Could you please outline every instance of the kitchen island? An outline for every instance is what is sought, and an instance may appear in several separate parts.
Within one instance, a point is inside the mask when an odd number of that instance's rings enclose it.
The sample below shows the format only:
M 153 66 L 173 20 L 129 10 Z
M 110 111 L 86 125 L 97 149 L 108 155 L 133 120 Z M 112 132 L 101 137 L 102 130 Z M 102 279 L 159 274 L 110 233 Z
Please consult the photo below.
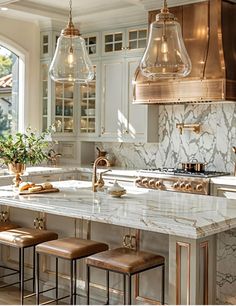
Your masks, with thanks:
M 236 201 L 218 197 L 214 197 L 140 189 L 127 184 L 127 194 L 121 198 L 112 198 L 104 192 L 92 193 L 91 188 L 91 183 L 82 181 L 66 181 L 52 183 L 60 189 L 59 193 L 20 196 L 12 190 L 12 186 L 0 187 L 0 204 L 4 207 L 11 207 L 39 212 L 52 215 L 57 215 L 77 219 L 129 228 L 146 232 L 152 232 L 164 235 L 165 239 L 168 239 L 168 256 L 167 265 L 169 290 L 167 300 L 168 304 L 214 304 L 216 297 L 216 234 L 236 227 Z

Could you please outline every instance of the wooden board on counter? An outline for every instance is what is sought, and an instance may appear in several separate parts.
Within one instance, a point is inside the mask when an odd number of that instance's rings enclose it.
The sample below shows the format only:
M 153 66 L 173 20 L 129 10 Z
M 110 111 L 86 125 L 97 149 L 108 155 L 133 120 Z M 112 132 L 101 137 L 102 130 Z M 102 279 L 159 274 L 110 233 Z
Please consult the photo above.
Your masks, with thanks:
M 37 194 L 52 193 L 61 191 L 57 188 L 52 188 L 50 189 L 44 189 L 39 191 L 33 192 L 29 192 L 28 190 L 20 192 L 19 191 L 19 195 L 32 195 Z

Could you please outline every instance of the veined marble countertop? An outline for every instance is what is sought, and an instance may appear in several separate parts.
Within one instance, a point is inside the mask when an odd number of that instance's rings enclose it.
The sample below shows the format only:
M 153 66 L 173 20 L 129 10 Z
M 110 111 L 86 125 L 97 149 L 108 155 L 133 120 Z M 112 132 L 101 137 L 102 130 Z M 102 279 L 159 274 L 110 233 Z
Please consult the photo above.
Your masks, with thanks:
M 220 177 L 211 178 L 211 183 L 222 185 L 226 185 L 235 186 L 236 188 L 236 176 L 218 176 Z
M 149 190 L 135 187 L 132 183 L 123 185 L 127 190 L 127 194 L 120 198 L 114 198 L 104 193 L 99 192 L 94 194 L 91 190 L 91 183 L 82 181 L 65 181 L 63 182 L 55 182 L 54 185 L 60 189 L 59 193 L 40 194 L 21 196 L 12 190 L 13 186 L 0 187 L 0 204 L 58 215 L 89 220 L 139 229 L 192 238 L 195 239 L 225 231 L 236 226 L 236 200 L 230 200 L 225 198 L 196 195 L 162 191 Z

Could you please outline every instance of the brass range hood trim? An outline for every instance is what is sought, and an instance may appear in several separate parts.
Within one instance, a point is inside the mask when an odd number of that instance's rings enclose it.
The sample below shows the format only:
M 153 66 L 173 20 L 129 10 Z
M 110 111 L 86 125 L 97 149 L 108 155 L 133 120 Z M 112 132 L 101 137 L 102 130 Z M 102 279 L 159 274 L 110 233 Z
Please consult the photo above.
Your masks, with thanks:
M 135 78 L 133 96 L 133 103 L 138 104 L 171 104 L 220 102 L 225 101 L 236 101 L 236 62 L 235 58 L 236 50 L 236 31 L 232 30 L 236 27 L 236 4 L 225 0 L 207 0 L 198 3 L 170 8 L 170 11 L 176 16 L 182 27 L 184 40 L 187 50 L 192 62 L 192 71 L 190 75 L 182 79 L 164 80 L 160 80 L 150 81 L 142 75 L 139 68 L 135 71 Z M 157 11 L 153 11 L 149 13 L 149 24 L 155 19 Z

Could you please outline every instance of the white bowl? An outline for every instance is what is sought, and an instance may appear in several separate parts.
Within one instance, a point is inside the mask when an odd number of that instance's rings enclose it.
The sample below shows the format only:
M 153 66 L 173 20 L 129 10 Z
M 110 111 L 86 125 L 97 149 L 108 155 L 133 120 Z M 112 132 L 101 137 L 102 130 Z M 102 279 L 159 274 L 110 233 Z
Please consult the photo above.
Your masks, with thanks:
M 95 109 L 85 109 L 85 114 L 88 116 L 95 116 Z

